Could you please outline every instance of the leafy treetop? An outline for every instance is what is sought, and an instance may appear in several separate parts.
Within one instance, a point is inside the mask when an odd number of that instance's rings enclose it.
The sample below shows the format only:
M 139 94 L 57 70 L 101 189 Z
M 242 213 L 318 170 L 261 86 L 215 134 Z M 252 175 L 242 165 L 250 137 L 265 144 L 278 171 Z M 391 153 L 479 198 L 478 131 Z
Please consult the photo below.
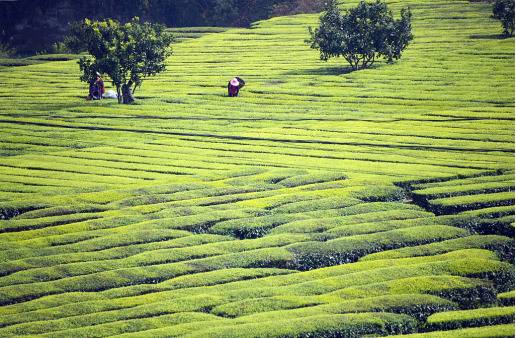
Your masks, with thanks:
M 360 2 L 357 7 L 348 10 L 342 15 L 336 0 L 330 0 L 326 11 L 320 18 L 320 26 L 314 30 L 310 26 L 309 30 L 311 37 L 307 41 L 311 47 L 320 51 L 320 58 L 325 61 L 332 57 L 344 57 L 354 69 L 366 68 L 373 64 L 378 57 L 385 57 L 389 63 L 400 58 L 402 52 L 413 38 L 411 31 L 411 11 L 405 7 L 401 11 L 401 19 L 395 20 L 386 4 L 378 0 L 374 3 Z
M 159 24 L 141 23 L 139 18 L 135 17 L 129 22 L 122 24 L 115 20 L 109 19 L 102 21 L 94 21 L 87 19 L 71 26 L 71 34 L 66 40 L 67 46 L 74 51 L 86 50 L 90 55 L 79 60 L 79 65 L 82 72 L 81 81 L 90 82 L 95 76 L 96 72 L 108 74 L 114 86 L 116 86 L 119 98 L 119 102 L 130 103 L 134 100 L 132 96 L 135 89 L 140 86 L 146 77 L 155 75 L 165 70 L 165 59 L 173 53 L 169 45 L 173 42 L 173 37 L 165 31 L 165 27 Z
M 515 0 L 496 0 L 493 6 L 493 17 L 501 21 L 504 31 L 504 35 L 509 36 L 514 36 L 515 12 Z

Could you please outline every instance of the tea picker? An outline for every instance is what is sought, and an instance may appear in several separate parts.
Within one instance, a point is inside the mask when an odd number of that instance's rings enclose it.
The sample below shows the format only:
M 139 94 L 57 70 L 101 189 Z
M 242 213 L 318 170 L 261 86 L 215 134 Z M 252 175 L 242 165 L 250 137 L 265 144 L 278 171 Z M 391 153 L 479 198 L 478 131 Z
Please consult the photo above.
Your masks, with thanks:
M 242 79 L 238 77 L 235 77 L 228 82 L 228 96 L 231 97 L 237 97 L 241 88 L 245 86 L 245 81 Z

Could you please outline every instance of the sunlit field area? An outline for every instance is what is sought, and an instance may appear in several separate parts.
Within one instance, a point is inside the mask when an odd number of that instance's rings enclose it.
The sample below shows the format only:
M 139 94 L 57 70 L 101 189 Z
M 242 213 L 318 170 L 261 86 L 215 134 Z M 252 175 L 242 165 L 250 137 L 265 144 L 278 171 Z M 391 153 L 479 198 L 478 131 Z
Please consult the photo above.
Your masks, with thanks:
M 136 92 L 136 105 L 121 105 L 114 100 L 86 101 L 87 86 L 80 82 L 76 56 L 36 57 L 29 62 L 0 60 L 0 338 L 25 335 L 47 337 L 337 337 L 408 335 L 412 337 L 514 337 L 514 38 L 502 39 L 500 23 L 491 18 L 491 4 L 456 0 L 392 0 L 387 2 L 396 16 L 403 5 L 412 8 L 414 40 L 396 63 L 377 62 L 371 69 L 351 71 L 343 59 L 321 62 L 318 53 L 307 46 L 308 26 L 317 26 L 319 15 L 280 17 L 256 23 L 249 29 L 202 28 L 174 30 L 179 37 L 165 72 L 147 80 Z M 237 75 L 247 81 L 238 98 L 227 98 L 227 81 Z M 347 0 L 342 8 L 357 4 Z

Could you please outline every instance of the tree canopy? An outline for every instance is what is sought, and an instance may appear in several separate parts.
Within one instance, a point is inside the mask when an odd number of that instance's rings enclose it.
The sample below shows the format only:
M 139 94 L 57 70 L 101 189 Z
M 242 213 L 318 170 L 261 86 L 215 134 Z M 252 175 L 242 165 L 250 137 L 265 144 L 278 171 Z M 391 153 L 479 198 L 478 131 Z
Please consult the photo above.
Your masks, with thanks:
M 71 26 L 71 34 L 66 40 L 67 45 L 73 50 L 87 50 L 90 55 L 81 58 L 78 63 L 82 72 L 81 80 L 85 82 L 91 82 L 97 72 L 108 74 L 113 84 L 117 89 L 119 102 L 130 103 L 134 100 L 132 96 L 135 89 L 140 86 L 146 77 L 155 75 L 165 70 L 165 59 L 173 53 L 170 46 L 174 38 L 165 31 L 165 27 L 159 24 L 143 23 L 137 17 L 124 24 L 112 19 L 101 21 L 94 21 L 87 19 Z
M 515 0 L 496 0 L 493 6 L 493 17 L 501 21 L 503 27 L 503 31 L 504 35 L 509 36 L 514 36 L 515 12 Z
M 372 3 L 361 1 L 358 6 L 347 10 L 342 14 L 335 0 L 330 0 L 326 11 L 320 18 L 320 26 L 314 30 L 309 28 L 310 37 L 307 41 L 311 47 L 320 51 L 320 58 L 326 62 L 329 58 L 342 56 L 354 69 L 366 68 L 372 65 L 379 57 L 384 57 L 389 63 L 401 57 L 402 52 L 413 38 L 411 31 L 411 11 L 407 8 L 402 8 L 400 18 L 395 20 L 387 5 L 379 0 Z

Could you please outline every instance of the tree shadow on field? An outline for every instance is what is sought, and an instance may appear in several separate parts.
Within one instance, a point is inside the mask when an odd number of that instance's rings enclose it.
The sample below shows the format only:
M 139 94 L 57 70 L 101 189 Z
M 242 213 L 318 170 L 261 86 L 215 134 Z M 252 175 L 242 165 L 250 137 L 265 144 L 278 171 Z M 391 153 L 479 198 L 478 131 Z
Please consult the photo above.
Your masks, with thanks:
M 491 40 L 498 40 L 505 39 L 506 37 L 505 35 L 501 34 L 474 34 L 469 36 L 470 39 L 474 39 Z
M 332 66 L 328 67 L 323 67 L 303 69 L 293 70 L 283 73 L 286 75 L 333 75 L 335 76 L 348 74 L 355 71 L 352 67 L 348 66 Z

